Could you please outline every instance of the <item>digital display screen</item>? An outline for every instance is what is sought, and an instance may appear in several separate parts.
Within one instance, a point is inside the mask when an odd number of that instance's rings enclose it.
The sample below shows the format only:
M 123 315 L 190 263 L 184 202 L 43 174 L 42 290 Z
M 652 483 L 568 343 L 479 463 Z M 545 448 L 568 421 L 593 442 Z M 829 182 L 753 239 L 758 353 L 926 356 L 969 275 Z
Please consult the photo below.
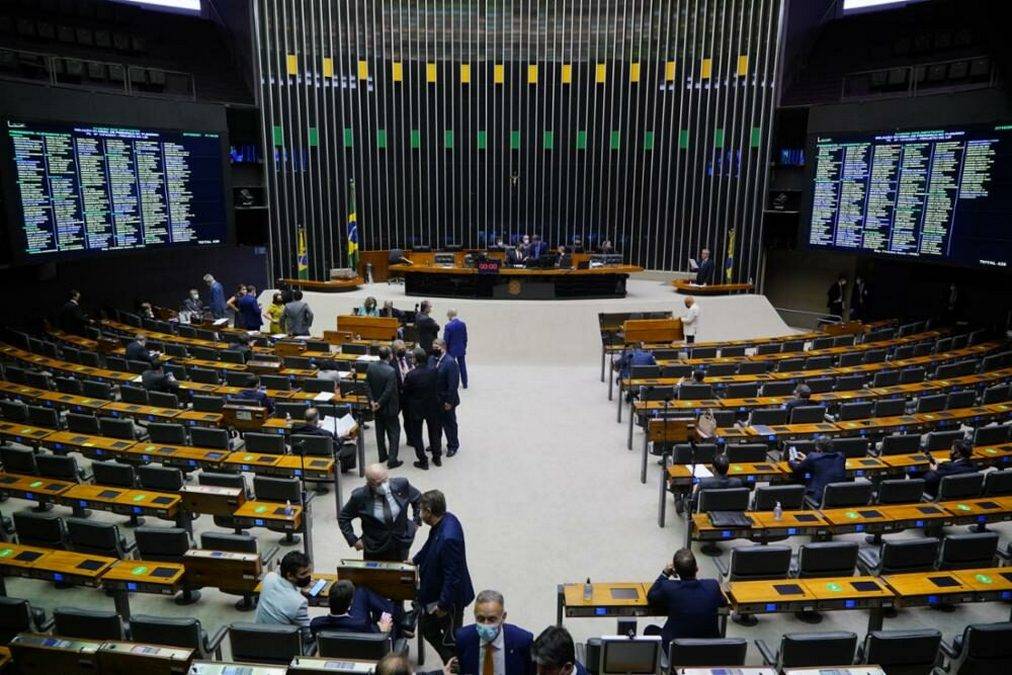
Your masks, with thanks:
M 806 199 L 803 231 L 808 247 L 973 266 L 1008 268 L 1012 252 L 1012 124 L 901 131 L 821 134 L 810 136 L 812 174 Z
M 191 12 L 201 12 L 201 0 L 113 0 L 117 2 L 124 4 L 138 5 L 143 7 L 167 9 L 176 11 Z
M 13 178 L 16 182 L 13 231 L 15 252 L 30 261 L 105 254 L 109 252 L 226 244 L 228 235 L 223 168 L 223 147 L 221 133 L 198 131 L 174 131 L 115 126 L 21 121 L 7 119 L 5 132 Z

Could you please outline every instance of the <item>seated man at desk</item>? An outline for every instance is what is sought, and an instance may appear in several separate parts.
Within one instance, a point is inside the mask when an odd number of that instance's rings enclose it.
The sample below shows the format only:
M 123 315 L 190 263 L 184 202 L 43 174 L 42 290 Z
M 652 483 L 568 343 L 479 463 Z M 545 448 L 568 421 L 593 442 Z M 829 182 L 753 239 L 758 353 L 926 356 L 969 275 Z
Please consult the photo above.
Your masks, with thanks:
M 339 580 L 332 584 L 328 597 L 330 611 L 328 615 L 315 617 L 310 623 L 310 631 L 314 637 L 321 631 L 341 631 L 359 633 L 389 633 L 393 627 L 394 604 L 368 588 L 363 587 L 357 588 L 350 580 Z
M 586 668 L 576 660 L 575 644 L 568 630 L 560 626 L 549 626 L 539 634 L 532 644 L 531 652 L 537 675 L 588 675 Z
M 158 353 L 153 351 L 149 351 L 146 347 L 147 341 L 146 335 L 142 333 L 138 333 L 133 341 L 126 346 L 125 352 L 125 356 L 128 361 L 139 361 L 153 364 L 157 361 Z
M 304 636 L 308 637 L 310 622 L 308 611 L 308 600 L 301 590 L 307 587 L 312 581 L 312 566 L 307 556 L 299 551 L 290 551 L 283 557 L 278 572 L 269 572 L 264 578 L 255 615 L 255 623 L 294 625 L 302 627 Z
M 652 624 L 644 629 L 644 635 L 661 635 L 665 654 L 671 640 L 682 638 L 719 638 L 718 610 L 727 604 L 718 582 L 712 579 L 696 579 L 698 567 L 692 551 L 684 547 L 674 554 L 672 562 L 666 565 L 648 592 L 647 598 L 650 605 L 667 612 L 668 618 L 663 628 Z
M 531 654 L 533 634 L 517 626 L 505 622 L 504 598 L 498 591 L 484 590 L 478 594 L 474 604 L 475 623 L 461 628 L 457 631 L 455 640 L 459 664 L 459 672 L 463 675 L 533 675 L 534 669 Z
M 939 464 L 935 458 L 929 454 L 929 468 L 923 477 L 925 481 L 925 492 L 933 498 L 937 497 L 940 481 L 944 476 L 975 472 L 979 469 L 970 459 L 973 449 L 971 443 L 962 439 L 954 440 L 950 449 L 950 459 Z
M 518 242 L 515 247 L 506 251 L 506 265 L 512 267 L 522 267 L 524 264 L 527 257 L 524 246 L 522 242 Z
M 815 449 L 807 455 L 799 451 L 795 453 L 795 457 L 788 460 L 789 466 L 795 474 L 806 486 L 806 496 L 814 502 L 817 507 L 821 505 L 824 489 L 828 483 L 847 481 L 846 472 L 846 457 L 843 452 L 831 451 L 828 437 L 822 436 L 815 439 Z
M 166 373 L 162 364 L 156 361 L 147 369 L 142 372 L 141 377 L 141 383 L 144 389 L 150 391 L 154 391 L 172 393 L 179 393 L 180 389 L 179 383 L 171 373 Z
M 304 435 L 323 436 L 331 438 L 337 451 L 337 456 L 340 463 L 340 469 L 342 473 L 347 473 L 356 467 L 356 448 L 352 446 L 346 449 L 342 446 L 349 441 L 350 437 L 338 437 L 331 431 L 321 426 L 320 412 L 317 408 L 311 407 L 306 409 L 303 420 L 299 422 L 293 421 L 290 431 L 291 435 Z
M 812 393 L 810 388 L 807 384 L 799 383 L 794 391 L 794 398 L 783 405 L 789 419 L 793 409 L 800 406 L 807 406 L 812 405 L 810 398 Z
M 564 245 L 558 245 L 555 256 L 554 267 L 562 269 L 567 269 L 572 268 L 572 257 L 568 252 Z
M 246 334 L 241 334 L 235 337 L 235 344 L 229 347 L 227 350 L 242 353 L 243 363 L 249 362 L 253 356 L 253 351 L 250 345 L 250 337 Z
M 715 456 L 711 465 L 712 471 L 712 476 L 699 478 L 693 487 L 693 503 L 695 503 L 699 491 L 705 489 L 724 489 L 745 487 L 742 479 L 735 477 L 729 477 L 728 474 L 730 463 L 726 454 L 722 453 Z
M 613 369 L 619 371 L 619 377 L 623 379 L 630 378 L 631 366 L 656 365 L 656 360 L 652 352 L 646 348 L 645 342 L 640 341 L 630 348 L 627 347 L 613 363 Z
M 701 368 L 697 368 L 692 371 L 691 375 L 687 380 L 685 377 L 681 377 L 676 387 L 675 397 L 680 399 L 679 390 L 684 384 L 695 385 L 703 384 L 705 379 L 705 371 Z

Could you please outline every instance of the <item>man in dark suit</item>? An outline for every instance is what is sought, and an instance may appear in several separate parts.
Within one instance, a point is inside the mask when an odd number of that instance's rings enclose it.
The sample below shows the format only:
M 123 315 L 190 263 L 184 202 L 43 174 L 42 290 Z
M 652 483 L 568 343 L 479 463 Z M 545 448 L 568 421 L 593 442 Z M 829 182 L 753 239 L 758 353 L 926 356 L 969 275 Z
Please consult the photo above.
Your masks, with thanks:
M 533 675 L 534 671 L 531 650 L 533 639 L 532 633 L 514 625 L 505 623 L 506 615 L 503 596 L 495 590 L 484 590 L 477 595 L 474 608 L 475 623 L 459 629 L 456 633 L 456 649 L 460 673 L 464 675 Z
M 536 260 L 548 252 L 548 244 L 542 240 L 539 234 L 534 234 L 532 237 L 528 253 L 528 257 Z
M 460 378 L 458 365 L 454 357 L 446 353 L 445 341 L 438 339 L 433 342 L 433 349 L 430 364 L 437 372 L 437 392 L 441 406 L 440 417 L 440 424 L 447 440 L 447 457 L 452 457 L 459 451 L 459 442 L 456 409 L 460 405 L 459 390 L 459 384 Z
M 321 436 L 330 438 L 338 452 L 341 472 L 346 473 L 356 467 L 356 448 L 350 445 L 346 451 L 343 445 L 351 439 L 347 437 L 336 437 L 333 432 L 320 426 L 320 416 L 317 408 L 307 408 L 304 414 L 304 420 L 300 422 L 294 422 L 290 430 L 290 436 L 302 435 Z M 292 449 L 295 454 L 299 454 L 295 448 Z
M 445 663 L 454 655 L 454 633 L 462 625 L 464 608 L 474 599 L 474 591 L 467 565 L 465 543 L 461 523 L 454 514 L 447 512 L 445 497 L 439 490 L 430 490 L 422 494 L 420 504 L 422 521 L 431 528 L 425 544 L 412 560 L 419 570 L 418 602 L 421 607 L 420 631 L 422 635 L 433 647 Z
M 827 306 L 829 314 L 843 317 L 845 294 L 847 279 L 846 274 L 840 273 L 836 282 L 827 290 Z
M 420 492 L 410 484 L 406 478 L 389 478 L 389 472 L 383 464 L 372 464 L 366 470 L 366 485 L 354 490 L 338 516 L 338 523 L 343 536 L 349 545 L 362 552 L 365 560 L 402 561 L 406 559 L 420 520 L 419 509 Z M 360 537 L 355 534 L 352 521 L 358 518 L 363 532 Z M 409 518 L 408 511 L 409 505 L 413 511 L 413 516 Z
M 443 338 L 446 344 L 446 351 L 456 359 L 459 367 L 461 383 L 464 389 L 468 389 L 468 380 L 466 366 L 466 353 L 468 338 L 466 323 L 458 317 L 457 310 L 452 308 L 447 311 L 447 321 L 443 330 Z
M 397 371 L 390 365 L 391 351 L 389 347 L 383 345 L 378 351 L 379 360 L 371 363 L 366 370 L 366 380 L 373 413 L 378 448 L 379 460 L 387 463 L 388 468 L 392 469 L 404 464 L 398 458 L 401 427 L 398 416 L 400 408 Z M 387 444 L 389 440 L 389 454 Z
M 789 461 L 789 465 L 792 470 L 806 485 L 806 496 L 812 500 L 816 505 L 821 505 L 824 489 L 828 483 L 846 481 L 846 458 L 843 452 L 831 451 L 827 437 L 821 437 L 816 440 L 816 449 L 807 455 L 798 451 L 795 459 Z
M 950 460 L 939 464 L 935 458 L 929 454 L 929 470 L 924 474 L 925 486 L 925 492 L 933 497 L 937 496 L 941 479 L 946 476 L 967 473 L 977 472 L 978 468 L 970 459 L 973 449 L 971 444 L 964 440 L 960 439 L 953 442 L 950 451 Z
M 698 285 L 712 284 L 714 276 L 714 264 L 710 257 L 710 250 L 705 248 L 701 250 L 695 282 Z
M 152 364 L 150 368 L 142 372 L 141 376 L 141 380 L 143 388 L 149 391 L 155 391 L 179 394 L 180 390 L 180 386 L 172 374 L 164 372 L 162 364 L 156 362 Z
M 788 421 L 794 408 L 799 407 L 813 405 L 810 399 L 812 392 L 807 384 L 802 383 L 797 385 L 794 391 L 794 398 L 783 405 L 787 415 Z
M 575 644 L 568 630 L 560 626 L 549 626 L 534 640 L 531 651 L 536 670 L 536 675 L 588 675 L 588 671 L 576 658 Z
M 696 579 L 698 568 L 693 552 L 686 547 L 674 553 L 672 562 L 665 567 L 648 592 L 647 601 L 652 607 L 663 608 L 669 617 L 662 628 L 652 624 L 644 630 L 644 635 L 661 635 L 665 654 L 672 639 L 684 638 L 719 638 L 718 610 L 727 604 L 718 582 L 712 579 Z
M 152 364 L 156 362 L 157 358 L 157 354 L 146 349 L 146 336 L 142 333 L 135 334 L 135 340 L 129 343 L 125 350 L 125 356 L 128 361 L 137 361 Z
M 332 585 L 328 595 L 329 615 L 314 617 L 310 623 L 310 630 L 314 638 L 320 631 L 338 631 L 370 634 L 390 632 L 393 626 L 394 603 L 365 587 L 356 588 L 350 580 L 339 580 Z
M 428 300 L 424 300 L 420 304 L 419 310 L 415 319 L 415 325 L 418 341 L 418 345 L 424 349 L 427 353 L 431 353 L 433 342 L 439 334 L 439 327 L 435 320 L 431 318 L 431 304 Z
M 416 468 L 428 470 L 428 462 L 425 445 L 422 435 L 423 422 L 428 432 L 429 448 L 432 454 L 432 462 L 436 467 L 441 466 L 441 446 L 440 403 L 437 390 L 437 371 L 428 364 L 424 350 L 419 347 L 414 350 L 415 367 L 405 375 L 402 392 L 402 402 L 405 412 L 405 428 L 409 445 L 414 449 L 417 459 L 413 464 Z
M 400 310 L 395 308 L 393 302 L 388 300 L 384 302 L 383 308 L 379 311 L 379 317 L 396 318 L 401 321 L 403 317 L 403 312 Z
M 554 266 L 561 269 L 567 269 L 572 268 L 572 257 L 563 245 L 559 245 L 556 252 Z
M 253 355 L 253 351 L 250 345 L 250 337 L 246 334 L 237 335 L 235 344 L 229 347 L 227 351 L 233 351 L 238 352 L 242 355 L 243 363 L 250 361 Z
M 61 330 L 75 335 L 86 336 L 85 328 L 95 323 L 84 311 L 80 305 L 80 293 L 76 290 L 71 290 L 67 302 L 60 309 L 57 314 L 57 325 Z
M 698 494 L 699 491 L 705 489 L 724 489 L 744 487 L 743 481 L 737 477 L 729 477 L 728 474 L 730 463 L 726 454 L 722 453 L 715 456 L 712 463 L 713 476 L 700 478 L 693 488 L 694 494 Z
M 507 249 L 506 254 L 506 265 L 512 267 L 522 267 L 526 259 L 525 251 L 522 243 L 518 242 L 515 248 Z

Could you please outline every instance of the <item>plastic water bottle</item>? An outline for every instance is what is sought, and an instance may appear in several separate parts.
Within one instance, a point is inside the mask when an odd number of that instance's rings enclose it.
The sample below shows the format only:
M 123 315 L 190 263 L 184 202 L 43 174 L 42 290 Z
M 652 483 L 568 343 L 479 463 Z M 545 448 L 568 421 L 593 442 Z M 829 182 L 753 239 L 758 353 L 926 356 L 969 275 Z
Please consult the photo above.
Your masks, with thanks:
M 291 419 L 291 414 L 288 412 L 286 412 L 286 416 L 285 417 L 286 423 L 290 423 L 292 418 Z
M 778 500 L 774 506 L 773 515 L 775 521 L 780 521 L 782 518 L 782 514 L 783 512 L 781 504 Z
M 588 577 L 584 585 L 583 594 L 583 599 L 588 602 L 592 599 L 593 593 L 593 586 L 589 577 Z
M 285 514 L 289 516 L 292 514 L 292 505 L 290 500 L 286 500 L 285 510 Z

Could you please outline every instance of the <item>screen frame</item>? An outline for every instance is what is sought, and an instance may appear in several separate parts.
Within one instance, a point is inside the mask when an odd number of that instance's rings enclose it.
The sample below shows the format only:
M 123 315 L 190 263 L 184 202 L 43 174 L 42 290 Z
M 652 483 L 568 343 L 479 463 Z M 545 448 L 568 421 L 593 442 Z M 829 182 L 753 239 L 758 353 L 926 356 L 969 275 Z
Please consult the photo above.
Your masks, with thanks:
M 96 260 L 113 259 L 120 256 L 139 255 L 161 251 L 207 250 L 235 245 L 236 236 L 235 231 L 228 129 L 200 128 L 176 128 L 127 122 L 115 122 L 75 119 L 45 118 L 35 116 L 4 113 L 0 117 L 0 180 L 8 226 L 6 236 L 12 265 L 23 265 L 42 264 L 91 259 Z M 20 238 L 24 217 L 11 137 L 7 130 L 11 121 L 28 125 L 85 126 L 115 126 L 162 133 L 212 133 L 218 135 L 221 172 L 222 198 L 225 220 L 225 232 L 221 242 L 205 244 L 166 244 L 119 250 L 57 252 L 32 255 L 28 254 Z
M 198 0 L 198 9 L 174 7 L 158 4 L 160 0 L 106 0 L 110 2 L 143 10 L 163 12 L 188 16 L 202 16 L 206 8 L 206 0 Z
M 937 128 L 972 128 L 1012 124 L 1012 119 L 995 118 L 988 120 L 958 123 L 951 122 L 930 124 L 884 126 L 871 129 L 821 129 L 816 132 L 807 132 L 805 143 L 806 163 L 804 167 L 804 180 L 797 232 L 797 248 L 804 251 L 832 254 L 860 259 L 870 259 L 957 269 L 977 270 L 1004 273 L 1012 273 L 1012 260 L 1007 267 L 993 266 L 963 261 L 946 257 L 938 258 L 902 255 L 811 244 L 811 216 L 814 200 L 814 182 L 817 166 L 817 139 L 821 136 L 858 135 L 872 136 L 890 133 L 925 131 Z

